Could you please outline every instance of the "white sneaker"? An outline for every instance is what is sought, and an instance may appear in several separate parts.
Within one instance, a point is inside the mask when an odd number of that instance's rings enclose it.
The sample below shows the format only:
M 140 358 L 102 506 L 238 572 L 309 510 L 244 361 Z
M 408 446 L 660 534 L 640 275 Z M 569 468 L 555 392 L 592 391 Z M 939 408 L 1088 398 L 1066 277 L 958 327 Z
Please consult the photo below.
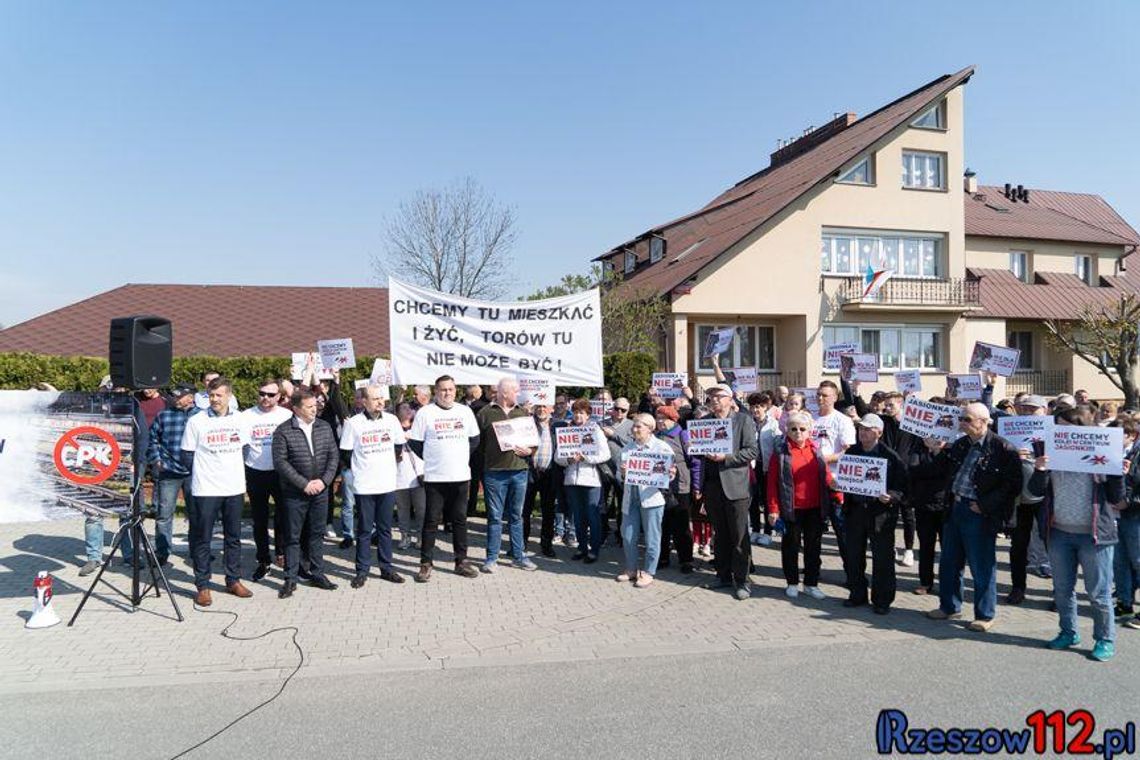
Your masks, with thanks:
M 814 599 L 819 600 L 826 599 L 826 594 L 819 589 L 818 586 L 805 586 L 804 591 Z
M 400 540 L 399 547 L 400 550 L 408 550 L 411 545 L 411 540 L 412 540 L 410 535 L 403 535 Z
M 797 598 L 800 592 L 798 586 L 792 585 L 788 585 L 785 590 L 786 596 L 792 599 Z
M 753 544 L 763 547 L 771 546 L 772 542 L 772 538 L 764 533 L 757 533 Z
M 700 547 L 700 555 L 707 558 L 711 556 L 711 552 L 707 544 L 702 544 Z
M 905 550 L 901 562 L 902 566 L 907 567 L 913 567 L 915 563 L 914 558 L 913 550 Z
M 486 560 L 480 567 L 480 572 L 486 574 L 493 574 L 496 569 L 496 562 L 492 560 Z
M 326 538 L 332 539 L 336 539 L 339 537 L 335 530 L 330 526 L 326 531 Z

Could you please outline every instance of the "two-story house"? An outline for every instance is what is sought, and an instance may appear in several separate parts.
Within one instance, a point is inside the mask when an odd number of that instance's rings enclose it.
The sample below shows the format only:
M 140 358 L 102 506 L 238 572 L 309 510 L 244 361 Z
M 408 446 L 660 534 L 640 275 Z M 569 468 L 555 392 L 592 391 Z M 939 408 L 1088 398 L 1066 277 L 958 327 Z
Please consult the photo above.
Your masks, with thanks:
M 737 183 L 698 211 L 646 231 L 596 259 L 622 273 L 621 288 L 670 300 L 673 322 L 661 341 L 660 365 L 688 372 L 707 385 L 712 379 L 711 365 L 699 355 L 710 330 L 727 325 L 739 328 L 725 364 L 757 367 L 765 385 L 807 386 L 836 373 L 824 368 L 824 347 L 849 341 L 880 357 L 880 382 L 867 387 L 894 388 L 893 371 L 919 368 L 927 395 L 942 391 L 945 373 L 965 372 L 975 340 L 1022 347 L 1024 372 L 1011 383 L 1047 393 L 1081 382 L 1096 396 L 1112 397 L 1112 385 L 1044 345 L 1042 318 L 1076 319 L 1080 305 L 1139 288 L 1123 274 L 1121 262 L 1134 250 L 1140 236 L 1097 196 L 1030 191 L 978 188 L 972 173 L 964 172 L 964 89 L 974 72 L 973 67 L 941 77 L 859 119 L 848 112 L 773 152 L 769 167 Z M 869 266 L 894 273 L 876 297 L 863 299 L 864 275 Z M 1019 288 L 1035 293 L 1032 298 L 1019 296 Z

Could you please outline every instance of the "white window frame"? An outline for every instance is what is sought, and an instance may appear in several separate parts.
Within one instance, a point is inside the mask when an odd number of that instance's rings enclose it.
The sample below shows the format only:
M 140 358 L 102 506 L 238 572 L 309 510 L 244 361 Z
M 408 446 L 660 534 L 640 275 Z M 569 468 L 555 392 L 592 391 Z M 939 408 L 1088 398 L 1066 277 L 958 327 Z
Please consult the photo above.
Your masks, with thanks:
M 664 238 L 656 235 L 650 238 L 649 246 L 650 258 L 650 264 L 660 261 L 665 255 L 666 242 Z
M 912 150 L 908 149 L 902 151 L 902 185 L 903 189 L 938 191 L 946 191 L 946 171 L 947 157 L 945 153 L 933 151 Z M 931 173 L 931 162 L 937 160 L 937 184 L 931 184 L 928 177 Z M 922 162 L 922 179 L 917 181 L 916 167 L 918 160 Z M 908 166 L 908 159 L 912 160 Z
M 1029 282 L 1029 252 L 1022 250 L 1009 250 L 1009 271 L 1020 281 L 1025 282 Z M 1020 260 L 1020 267 L 1017 265 Z
M 822 276 L 846 278 L 865 275 L 865 267 L 859 267 L 860 255 L 859 246 L 868 242 L 872 244 L 870 263 L 874 266 L 888 266 L 887 253 L 890 242 L 895 245 L 894 257 L 897 268 L 891 278 L 902 279 L 945 280 L 944 252 L 946 236 L 938 233 L 879 231 L 833 228 L 824 228 L 821 234 L 820 263 Z M 905 270 L 906 244 L 911 241 L 918 241 L 918 274 L 907 274 Z M 848 254 L 849 266 L 848 270 L 836 271 L 836 264 L 841 241 L 849 238 L 852 247 Z M 927 274 L 925 251 L 926 244 L 932 244 L 934 249 L 934 272 Z M 825 247 L 829 247 L 827 269 L 824 266 Z
M 872 156 L 869 155 L 852 165 L 845 171 L 841 172 L 835 181 L 836 183 L 863 186 L 872 186 L 875 184 L 874 171 L 874 164 L 872 160 Z M 861 169 L 865 170 L 866 181 L 862 181 L 852 177 Z
M 1093 257 L 1088 254 L 1078 254 L 1074 254 L 1074 273 L 1084 282 L 1088 285 L 1092 285 L 1093 277 Z M 1082 267 L 1081 264 L 1083 260 L 1085 263 L 1085 271 L 1083 275 L 1081 271 Z
M 1019 364 L 1015 371 L 1031 371 L 1035 369 L 1035 363 L 1033 354 L 1034 344 L 1034 334 L 1032 330 L 1022 329 L 1009 329 L 1007 336 L 1007 347 L 1021 349 L 1021 354 L 1019 358 Z M 1015 336 L 1028 336 L 1028 351 L 1026 351 L 1020 340 L 1014 341 Z
M 938 103 L 923 113 L 911 122 L 910 126 L 914 128 L 938 131 L 946 131 L 946 119 L 945 100 L 940 100 Z M 937 121 L 937 125 L 926 125 L 919 123 L 933 113 Z
M 754 345 L 757 349 L 756 354 L 756 360 L 753 364 L 759 372 L 768 372 L 777 371 L 779 366 L 777 351 L 777 330 L 775 324 L 755 323 L 741 325 L 723 324 L 717 324 L 705 322 L 694 325 L 692 333 L 694 338 L 694 353 L 697 357 L 697 370 L 699 374 L 713 374 L 712 366 L 708 359 L 702 356 L 704 348 L 701 332 L 706 328 L 712 330 L 732 327 L 738 329 L 751 329 L 756 331 Z M 772 367 L 760 366 L 759 336 L 761 328 L 771 331 L 772 343 Z M 727 369 L 731 367 L 750 366 L 740 364 L 741 344 L 739 333 L 733 336 L 732 344 L 727 352 L 731 358 L 731 364 L 723 358 L 721 362 L 721 369 Z
M 623 265 L 623 270 L 625 274 L 632 273 L 636 267 L 637 257 L 635 252 L 628 250 L 624 252 Z
M 893 331 L 897 332 L 898 357 L 897 366 L 893 367 L 884 366 L 880 357 L 880 374 L 892 374 L 896 372 L 916 369 L 924 373 L 934 373 L 945 372 L 946 331 L 944 326 L 935 324 L 925 325 L 916 325 L 893 323 L 828 323 L 821 328 L 821 352 L 825 352 L 827 346 L 850 339 L 850 330 L 858 330 L 858 342 L 862 348 L 864 331 L 875 331 L 880 332 Z M 937 335 L 936 345 L 938 350 L 936 366 L 922 366 L 921 356 L 918 367 L 907 367 L 904 335 L 913 333 Z M 835 335 L 836 329 L 848 332 L 842 339 Z M 824 369 L 824 373 L 836 373 L 837 370 Z

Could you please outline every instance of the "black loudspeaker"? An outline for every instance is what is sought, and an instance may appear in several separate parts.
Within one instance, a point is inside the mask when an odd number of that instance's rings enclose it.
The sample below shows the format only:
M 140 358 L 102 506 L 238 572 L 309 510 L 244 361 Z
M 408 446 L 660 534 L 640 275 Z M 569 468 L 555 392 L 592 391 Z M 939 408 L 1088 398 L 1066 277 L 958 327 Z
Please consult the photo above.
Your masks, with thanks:
M 172 364 L 172 328 L 169 320 L 155 316 L 134 316 L 112 319 L 110 324 L 109 347 L 110 375 L 114 386 L 133 389 L 162 387 L 169 384 Z

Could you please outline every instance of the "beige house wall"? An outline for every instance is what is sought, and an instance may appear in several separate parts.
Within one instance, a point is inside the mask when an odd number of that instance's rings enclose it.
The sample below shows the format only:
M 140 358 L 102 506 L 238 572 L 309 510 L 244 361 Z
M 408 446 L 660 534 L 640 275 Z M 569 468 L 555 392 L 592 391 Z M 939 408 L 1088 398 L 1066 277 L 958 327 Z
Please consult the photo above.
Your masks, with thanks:
M 1094 283 L 1099 276 L 1113 276 L 1117 274 L 1117 262 L 1125 251 L 1123 246 L 1100 245 L 1047 241 L 967 236 L 965 240 L 966 266 L 976 268 L 1009 269 L 1009 254 L 1012 250 L 1029 252 L 1028 265 L 1030 277 L 1036 272 L 1056 272 L 1075 275 L 1075 256 L 1079 254 L 1092 256 Z

